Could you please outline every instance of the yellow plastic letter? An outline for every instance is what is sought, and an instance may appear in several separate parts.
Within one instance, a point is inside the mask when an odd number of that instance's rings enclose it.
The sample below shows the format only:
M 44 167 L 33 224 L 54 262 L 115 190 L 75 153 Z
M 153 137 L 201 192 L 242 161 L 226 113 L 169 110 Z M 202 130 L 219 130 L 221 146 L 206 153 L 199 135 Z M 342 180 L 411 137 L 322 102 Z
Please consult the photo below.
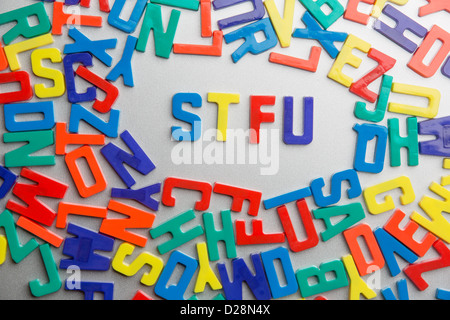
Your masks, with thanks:
M 435 89 L 418 86 L 397 83 L 393 83 L 391 90 L 392 92 L 401 94 L 418 96 L 427 98 L 429 101 L 428 107 L 425 108 L 398 103 L 390 102 L 388 106 L 388 111 L 396 113 L 408 114 L 409 115 L 427 118 L 434 118 L 438 113 L 441 98 L 441 94 L 439 90 Z
M 450 175 L 446 175 L 448 176 L 442 176 L 441 179 L 441 183 L 440 181 L 441 186 L 446 186 L 450 184 Z M 443 168 L 446 169 L 450 169 L 450 158 L 445 158 L 443 161 Z
M 230 103 L 240 103 L 240 94 L 218 93 L 208 93 L 208 102 L 212 102 L 216 103 L 218 107 L 217 134 L 217 141 L 226 141 L 226 135 L 228 123 L 228 107 Z
M 363 195 L 368 209 L 371 214 L 379 214 L 390 210 L 395 209 L 395 203 L 390 195 L 386 195 L 383 203 L 378 203 L 376 200 L 376 196 L 382 193 L 399 188 L 400 188 L 403 194 L 400 197 L 401 204 L 404 205 L 411 203 L 415 200 L 415 195 L 410 179 L 406 176 L 400 176 L 400 177 L 366 188 L 363 192 Z
M 295 0 L 285 0 L 284 11 L 284 15 L 282 19 L 278 11 L 274 0 L 265 0 L 264 3 L 270 19 L 277 35 L 280 43 L 280 47 L 289 47 L 293 30 L 292 31 L 293 24 L 294 12 Z
M 1 265 L 5 262 L 7 249 L 7 240 L 5 236 L 1 235 L 0 236 L 0 265 Z
M 210 283 L 209 284 L 213 290 L 217 290 L 222 289 L 222 285 L 213 271 L 210 266 L 206 243 L 202 242 L 197 244 L 197 250 L 199 258 L 199 271 L 197 279 L 194 290 L 194 294 L 195 293 L 203 292 L 205 289 L 206 283 Z
M 160 274 L 164 266 L 163 260 L 159 257 L 155 256 L 148 252 L 143 252 L 130 264 L 126 264 L 124 261 L 127 256 L 132 254 L 136 246 L 125 242 L 120 245 L 112 262 L 112 268 L 116 271 L 127 276 L 133 276 L 144 266 L 148 264 L 151 268 L 150 272 L 144 273 L 140 281 L 143 285 L 149 286 L 154 285 L 157 281 Z
M 19 53 L 38 48 L 47 45 L 52 44 L 54 41 L 52 34 L 48 33 L 34 38 L 6 46 L 4 48 L 5 54 L 9 63 L 11 71 L 15 71 L 20 70 L 21 66 L 17 56 Z
M 450 191 L 434 181 L 429 187 L 429 189 L 444 199 L 444 201 L 426 196 L 423 197 L 419 203 L 419 205 L 431 219 L 431 221 L 416 212 L 412 212 L 411 219 L 432 233 L 446 242 L 450 244 L 450 224 L 442 214 L 444 212 L 450 213 Z
M 56 48 L 48 48 L 44 49 L 37 49 L 33 51 L 31 55 L 32 69 L 34 74 L 39 77 L 49 79 L 54 82 L 54 87 L 47 87 L 43 84 L 35 84 L 35 93 L 38 98 L 47 98 L 58 97 L 62 96 L 65 92 L 65 81 L 63 73 L 59 70 L 48 68 L 42 66 L 42 60 L 49 59 L 53 63 L 62 63 L 62 58 L 60 50 Z
M 360 276 L 357 269 L 352 255 L 348 255 L 343 257 L 342 256 L 342 261 L 346 269 L 350 280 L 349 289 L 349 300 L 360 300 L 360 296 L 361 294 L 368 299 L 374 299 L 377 295 L 374 290 L 372 290 Z
M 362 63 L 362 59 L 352 54 L 352 49 L 357 49 L 365 53 L 368 53 L 371 47 L 371 45 L 365 41 L 351 34 L 349 34 L 328 75 L 329 78 L 349 88 L 353 82 L 352 78 L 342 73 L 342 70 L 345 64 L 347 64 L 355 68 L 359 68 L 360 64 Z

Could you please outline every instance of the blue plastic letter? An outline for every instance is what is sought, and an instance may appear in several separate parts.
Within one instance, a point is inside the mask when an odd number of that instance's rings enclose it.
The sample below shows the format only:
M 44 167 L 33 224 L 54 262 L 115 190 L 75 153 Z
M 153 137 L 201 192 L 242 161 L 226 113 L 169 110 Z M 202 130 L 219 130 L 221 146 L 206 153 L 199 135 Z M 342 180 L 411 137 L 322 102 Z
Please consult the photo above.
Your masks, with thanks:
M 331 181 L 331 192 L 329 196 L 324 196 L 322 190 L 325 185 L 324 178 L 318 178 L 312 181 L 310 185 L 311 190 L 315 203 L 320 207 L 324 207 L 329 206 L 335 204 L 339 202 L 341 198 L 341 185 L 343 181 L 348 181 L 351 187 L 346 191 L 349 199 L 355 198 L 361 195 L 362 191 L 358 175 L 356 171 L 352 169 L 349 169 L 344 171 L 336 173 L 332 176 Z
M 161 183 L 157 183 L 137 190 L 127 189 L 112 188 L 111 193 L 111 197 L 115 198 L 119 198 L 132 199 L 137 201 L 143 205 L 154 211 L 158 211 L 159 206 L 159 202 L 151 197 L 154 193 L 159 193 L 161 189 Z
M 376 238 L 383 255 L 388 266 L 392 277 L 393 277 L 401 273 L 401 269 L 399 267 L 395 257 L 394 253 L 396 253 L 410 263 L 414 263 L 419 257 L 399 241 L 388 233 L 383 229 L 378 227 L 374 230 L 374 234 Z
M 311 143 L 313 139 L 313 118 L 314 102 L 314 98 L 310 97 L 304 97 L 303 126 L 303 136 L 298 136 L 294 135 L 293 130 L 293 97 L 284 97 L 284 122 L 283 139 L 286 144 L 293 144 L 306 145 Z
M 243 300 L 242 286 L 243 282 L 246 282 L 256 299 L 261 300 L 269 300 L 271 296 L 269 285 L 267 281 L 263 265 L 259 254 L 250 254 L 255 272 L 254 276 L 246 264 L 244 259 L 238 258 L 232 260 L 233 274 L 233 280 L 231 283 L 228 275 L 225 263 L 222 262 L 217 264 L 226 299 L 229 300 Z
M 134 82 L 131 61 L 137 42 L 137 38 L 130 35 L 127 38 L 127 39 L 121 60 L 115 66 L 106 77 L 106 80 L 112 81 L 116 81 L 121 75 L 123 78 L 124 85 L 130 87 L 134 87 Z
M 75 28 L 70 28 L 68 34 L 75 42 L 71 44 L 66 44 L 64 48 L 64 54 L 68 54 L 86 52 L 90 53 L 98 59 L 107 66 L 110 67 L 112 63 L 112 57 L 105 50 L 116 48 L 117 43 L 117 39 L 113 39 L 101 40 L 93 41 L 86 37 L 82 32 Z
M 408 292 L 407 283 L 406 279 L 402 279 L 396 282 L 398 292 L 398 300 L 409 300 L 409 296 Z M 391 288 L 387 287 L 383 289 L 382 288 L 381 292 L 385 300 L 397 300 Z
M 439 118 L 422 121 L 418 125 L 418 134 L 423 135 L 431 135 L 435 136 L 435 139 L 428 141 L 419 141 L 419 150 L 420 154 L 423 154 L 439 156 L 448 157 L 450 156 L 450 116 L 446 117 Z
M 298 289 L 298 285 L 293 268 L 289 253 L 287 249 L 283 247 L 279 247 L 270 251 L 262 252 L 261 256 L 273 298 L 275 299 L 288 296 L 295 293 Z M 284 279 L 286 280 L 286 285 L 282 286 L 280 283 L 275 267 L 274 262 L 277 258 L 280 260 L 284 275 Z
M 292 36 L 297 38 L 314 39 L 318 41 L 327 52 L 331 58 L 335 59 L 339 53 L 339 51 L 334 44 L 334 42 L 344 42 L 348 35 L 347 33 L 330 31 L 324 30 L 311 15 L 308 11 L 303 14 L 302 20 L 306 27 L 306 29 L 295 29 Z
M 175 140 L 180 141 L 195 141 L 199 139 L 201 135 L 201 119 L 199 116 L 183 110 L 181 105 L 184 103 L 190 103 L 192 107 L 199 108 L 202 106 L 202 98 L 199 94 L 195 93 L 178 93 L 174 95 L 172 102 L 172 110 L 173 116 L 177 119 L 191 124 L 193 130 L 189 132 L 185 131 L 180 127 L 172 126 L 172 136 Z
M 134 7 L 132 12 L 128 21 L 124 21 L 124 20 L 120 18 L 123 8 L 125 4 L 126 0 L 116 0 L 114 3 L 108 16 L 108 23 L 112 26 L 127 33 L 131 33 L 134 32 L 141 18 L 147 4 L 147 0 L 137 0 Z
M 227 44 L 228 43 L 233 42 L 244 37 L 245 41 L 236 51 L 232 52 L 232 58 L 234 63 L 237 63 L 246 53 L 250 53 L 255 55 L 266 51 L 276 46 L 278 42 L 277 36 L 270 21 L 270 18 L 264 18 L 229 33 L 223 36 Z M 255 37 L 255 33 L 263 31 L 266 37 L 265 41 L 258 42 Z
M 110 268 L 111 258 L 96 254 L 94 251 L 100 250 L 109 252 L 113 250 L 114 244 L 114 239 L 112 238 L 78 226 L 74 224 L 69 224 L 67 230 L 70 233 L 75 235 L 77 237 L 71 238 L 66 238 L 64 243 L 63 254 L 70 256 L 72 256 L 72 259 L 61 259 L 59 269 L 66 269 L 74 265 L 78 266 L 82 270 L 88 270 L 105 271 Z
M 71 112 L 69 122 L 69 126 L 68 130 L 72 133 L 78 133 L 79 129 L 79 124 L 81 120 L 83 120 L 104 134 L 109 137 L 114 138 L 118 137 L 118 131 L 120 111 L 113 109 L 110 110 L 110 117 L 109 122 L 105 122 L 101 119 L 85 108 L 77 104 L 73 104 L 71 108 Z
M 168 260 L 154 288 L 156 294 L 161 297 L 167 300 L 184 300 L 184 294 L 189 284 L 197 269 L 198 265 L 198 261 L 195 259 L 179 251 L 173 251 Z M 185 267 L 179 281 L 176 285 L 168 285 L 168 281 L 169 281 L 178 263 Z
M 214 0 L 212 3 L 215 10 L 219 10 L 225 8 L 238 4 L 249 1 L 252 3 L 254 9 L 250 12 L 245 13 L 231 17 L 219 20 L 217 22 L 220 30 L 230 27 L 261 19 L 265 14 L 265 10 L 264 6 L 263 1 L 259 0 Z
M 132 154 L 127 153 L 112 143 L 109 143 L 101 149 L 101 153 L 128 187 L 129 188 L 135 184 L 136 182 L 124 166 L 124 162 L 145 176 L 152 171 L 156 167 L 153 163 L 127 130 L 120 135 L 121 138 L 132 152 Z
M 12 188 L 17 180 L 17 176 L 13 173 L 4 167 L 0 165 L 0 177 L 3 181 L 3 182 L 0 187 L 0 199 L 3 199 L 6 195 Z
M 88 53 L 84 52 L 82 53 L 77 53 L 66 55 L 63 60 L 68 100 L 72 103 L 76 103 L 90 101 L 95 101 L 97 94 L 97 88 L 93 86 L 88 88 L 87 88 L 86 92 L 81 94 L 76 92 L 75 77 L 75 71 L 72 66 L 76 63 L 80 63 L 86 67 L 93 65 L 92 56 Z
M 81 281 L 69 284 L 66 279 L 65 288 L 67 290 L 73 290 L 82 291 L 84 294 L 84 300 L 94 300 L 94 293 L 99 292 L 103 293 L 104 300 L 113 300 L 114 282 L 93 282 Z
M 355 153 L 354 166 L 355 170 L 363 172 L 379 173 L 383 170 L 388 136 L 388 130 L 386 127 L 373 124 L 357 124 L 352 128 L 358 133 L 357 144 Z M 376 144 L 373 163 L 367 163 L 366 161 L 367 143 L 372 140 L 376 138 Z
M 55 120 L 53 106 L 53 101 L 45 101 L 43 102 L 26 103 L 10 104 L 5 104 L 4 106 L 5 126 L 7 130 L 11 132 L 30 131 L 45 130 L 52 129 L 55 125 Z M 34 113 L 42 113 L 44 117 L 42 120 L 26 121 L 18 122 L 15 117 L 19 114 L 31 114 Z

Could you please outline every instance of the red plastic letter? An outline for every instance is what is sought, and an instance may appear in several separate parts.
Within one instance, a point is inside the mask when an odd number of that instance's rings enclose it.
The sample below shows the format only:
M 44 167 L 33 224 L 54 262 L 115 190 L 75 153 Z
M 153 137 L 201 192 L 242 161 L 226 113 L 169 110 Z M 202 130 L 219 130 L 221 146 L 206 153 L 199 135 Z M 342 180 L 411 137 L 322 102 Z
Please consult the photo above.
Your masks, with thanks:
M 419 9 L 419 17 L 420 17 L 431 14 L 436 12 L 446 10 L 449 14 L 450 12 L 450 2 L 447 0 L 427 0 L 429 2 L 427 5 L 423 6 Z
M 211 0 L 200 0 L 200 4 L 201 22 L 201 36 L 204 37 L 210 37 L 212 36 L 211 17 Z
M 248 214 L 253 216 L 257 216 L 258 214 L 261 202 L 262 194 L 261 192 L 227 185 L 219 183 L 215 183 L 213 192 L 217 193 L 231 196 L 233 199 L 231 210 L 235 212 L 240 212 L 242 209 L 244 200 L 249 200 Z
M 68 144 L 87 145 L 103 145 L 105 142 L 105 136 L 100 134 L 71 134 L 66 132 L 66 123 L 56 123 L 56 132 L 55 137 L 56 135 L 55 153 L 58 155 L 66 155 L 66 147 Z
M 411 250 L 420 257 L 424 256 L 438 238 L 428 231 L 421 242 L 417 242 L 413 237 L 415 232 L 419 229 L 419 225 L 415 221 L 410 220 L 404 229 L 400 229 L 399 226 L 401 222 L 405 217 L 405 213 L 398 209 L 394 213 L 387 223 L 385 224 L 384 229 L 393 236 L 400 241 Z
M 345 238 L 359 272 L 360 276 L 364 276 L 377 270 L 383 268 L 385 264 L 385 260 L 380 248 L 374 235 L 373 232 L 368 224 L 363 223 L 358 225 L 343 232 Z M 373 261 L 367 262 L 365 257 L 357 240 L 358 236 L 364 238 Z
M 371 48 L 368 53 L 368 57 L 378 62 L 378 66 L 358 81 L 354 82 L 350 87 L 351 92 L 372 103 L 376 102 L 378 98 L 378 94 L 373 92 L 368 89 L 368 86 L 373 82 L 384 75 L 388 71 L 394 67 L 396 60 L 389 56 L 373 48 Z
M 101 11 L 108 13 L 110 12 L 109 0 L 99 0 L 99 7 Z M 91 0 L 81 0 L 80 3 L 81 6 L 85 7 L 90 8 L 90 4 Z
M 147 237 L 142 236 L 126 231 L 127 228 L 151 228 L 155 218 L 154 214 L 121 203 L 111 199 L 108 205 L 108 209 L 129 216 L 129 218 L 123 219 L 104 219 L 100 227 L 100 232 L 136 245 L 142 247 L 146 245 L 147 241 Z
M 313 46 L 310 51 L 310 55 L 308 60 L 303 59 L 294 57 L 287 55 L 282 54 L 273 52 L 269 55 L 269 62 L 279 64 L 312 72 L 316 72 L 318 67 L 319 62 L 322 49 L 321 47 Z
M 66 228 L 67 222 L 67 215 L 72 214 L 83 216 L 95 217 L 100 218 L 106 218 L 108 210 L 106 207 L 98 207 L 82 205 L 60 202 L 58 208 L 58 212 L 55 226 L 58 228 Z
M 450 51 L 450 33 L 436 25 L 434 25 L 428 33 L 420 46 L 414 54 L 408 65 L 411 69 L 424 77 L 428 78 L 433 76 L 437 71 L 448 55 Z M 426 56 L 434 44 L 438 40 L 442 41 L 442 44 L 439 50 L 429 65 L 425 65 L 423 61 Z
M 263 232 L 263 220 L 256 219 L 252 219 L 252 225 L 253 233 L 249 235 L 246 231 L 245 220 L 235 220 L 236 236 L 236 244 L 239 245 L 264 244 L 269 243 L 281 243 L 285 241 L 285 235 L 282 233 L 267 234 Z
M 218 56 L 222 56 L 223 31 L 213 31 L 213 42 L 211 46 L 205 45 L 182 44 L 176 43 L 173 44 L 173 52 L 177 54 L 188 54 L 197 55 Z
M 296 202 L 297 206 L 304 228 L 306 232 L 307 239 L 302 241 L 298 241 L 297 237 L 287 210 L 286 205 L 283 205 L 277 208 L 278 214 L 284 229 L 284 231 L 290 247 L 292 251 L 296 252 L 303 251 L 310 248 L 315 247 L 319 242 L 319 238 L 316 231 L 313 221 L 311 213 L 307 205 L 306 200 L 302 199 Z
M 5 70 L 8 66 L 9 64 L 5 54 L 3 46 L 1 42 L 0 43 L 0 71 L 1 71 Z
M 86 198 L 98 193 L 106 189 L 107 184 L 100 166 L 91 147 L 87 145 L 85 145 L 66 154 L 65 159 L 66 164 L 71 174 L 80 196 Z M 95 184 L 91 186 L 86 185 L 76 161 L 81 158 L 85 158 L 87 162 L 95 181 Z
M 260 140 L 260 126 L 262 122 L 275 122 L 275 117 L 274 113 L 265 113 L 260 111 L 261 105 L 271 105 L 271 106 L 275 104 L 275 96 L 251 96 L 250 99 L 250 143 L 254 144 L 258 144 Z
M 100 101 L 96 99 L 92 107 L 99 112 L 106 113 L 110 111 L 117 98 L 119 94 L 118 88 L 108 81 L 100 77 L 85 67 L 81 65 L 76 69 L 76 74 L 87 81 L 91 83 L 96 87 L 100 89 L 105 92 L 106 96 L 104 100 Z
M 427 282 L 423 279 L 422 274 L 434 270 L 439 269 L 450 266 L 450 250 L 442 240 L 438 240 L 432 245 L 441 257 L 434 259 L 422 262 L 413 263 L 406 267 L 403 271 L 415 285 L 419 290 L 423 291 L 429 286 Z
M 349 0 L 347 6 L 346 10 L 344 13 L 343 18 L 351 21 L 366 25 L 368 24 L 370 18 L 370 14 L 365 14 L 358 11 L 358 6 L 361 2 L 365 3 L 369 5 L 373 5 L 375 2 L 375 0 Z
M 55 247 L 60 247 L 64 240 L 64 238 L 58 235 L 29 219 L 24 217 L 25 216 L 20 216 L 18 219 L 16 224 L 23 229 L 33 234 L 47 242 Z
M 0 93 L 0 104 L 6 104 L 14 102 L 25 101 L 31 99 L 33 95 L 33 91 L 31 86 L 31 82 L 29 74 L 25 71 L 15 71 L 17 72 L 1 73 L 0 76 L 0 85 L 5 83 L 20 82 L 21 91 L 12 92 Z
M 94 16 L 78 15 L 68 14 L 64 13 L 63 9 L 64 3 L 60 2 L 54 2 L 53 8 L 53 12 L 52 35 L 62 35 L 62 26 L 67 24 L 68 25 L 79 25 L 97 27 L 102 27 L 102 16 Z
M 168 177 L 165 181 L 163 189 L 162 198 L 162 203 L 167 206 L 175 207 L 175 199 L 172 195 L 172 191 L 174 188 L 178 188 L 201 191 L 202 195 L 201 199 L 195 205 L 195 210 L 201 211 L 205 211 L 209 208 L 212 191 L 212 185 L 206 182 L 197 181 L 193 180 L 183 179 L 172 177 Z
M 23 168 L 21 172 L 21 176 L 35 182 L 37 184 L 30 184 L 16 183 L 13 190 L 13 194 L 15 195 L 28 205 L 24 206 L 18 203 L 13 200 L 9 200 L 6 205 L 6 208 L 28 218 L 47 226 L 51 226 L 57 214 L 50 208 L 36 198 L 37 196 L 41 196 L 61 199 L 64 197 L 68 187 L 67 185 L 35 172 L 27 168 Z

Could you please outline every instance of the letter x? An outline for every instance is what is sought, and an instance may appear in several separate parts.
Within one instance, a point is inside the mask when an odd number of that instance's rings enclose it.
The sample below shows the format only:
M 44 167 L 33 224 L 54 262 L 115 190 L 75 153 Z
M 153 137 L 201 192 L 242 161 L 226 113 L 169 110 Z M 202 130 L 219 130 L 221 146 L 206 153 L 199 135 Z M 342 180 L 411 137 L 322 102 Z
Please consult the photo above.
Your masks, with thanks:
M 265 309 L 263 314 L 270 314 L 270 313 L 269 309 L 270 305 L 263 305 L 263 306 Z
M 117 39 L 97 40 L 91 40 L 85 36 L 85 35 L 75 28 L 70 28 L 68 34 L 75 42 L 72 44 L 66 44 L 64 48 L 64 54 L 78 53 L 83 52 L 89 52 L 96 57 L 107 66 L 110 67 L 112 64 L 112 57 L 105 50 L 112 49 L 116 49 Z
M 313 39 L 318 40 L 323 47 L 327 52 L 333 59 L 337 57 L 339 50 L 335 47 L 334 42 L 338 41 L 340 42 L 344 42 L 348 35 L 347 33 L 339 32 L 328 31 L 323 29 L 319 24 L 312 16 L 309 12 L 305 12 L 301 20 L 303 21 L 307 28 L 305 29 L 295 29 L 292 36 L 298 38 Z

